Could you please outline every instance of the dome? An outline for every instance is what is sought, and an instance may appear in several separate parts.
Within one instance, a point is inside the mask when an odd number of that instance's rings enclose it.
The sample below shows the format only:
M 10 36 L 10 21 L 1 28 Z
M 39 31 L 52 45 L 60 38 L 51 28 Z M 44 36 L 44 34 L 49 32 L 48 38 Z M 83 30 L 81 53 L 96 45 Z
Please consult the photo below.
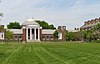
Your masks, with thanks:
M 26 19 L 26 21 L 21 25 L 40 25 L 36 22 L 35 22 L 34 18 L 30 18 Z

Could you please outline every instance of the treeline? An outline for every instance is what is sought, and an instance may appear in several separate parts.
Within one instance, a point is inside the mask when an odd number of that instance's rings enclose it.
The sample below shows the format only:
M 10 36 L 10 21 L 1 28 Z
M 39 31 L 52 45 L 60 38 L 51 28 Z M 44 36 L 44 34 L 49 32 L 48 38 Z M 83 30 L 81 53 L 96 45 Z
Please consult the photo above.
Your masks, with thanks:
M 66 40 L 69 41 L 80 41 L 78 40 L 85 41 L 98 41 L 96 40 L 100 41 L 100 24 L 98 24 L 94 26 L 89 30 L 81 30 L 78 32 L 67 32 L 66 35 Z
M 45 21 L 36 20 L 36 21 L 42 28 L 43 29 L 56 29 L 53 24 L 49 24 Z
M 91 41 L 100 40 L 100 24 L 96 24 L 98 25 L 92 27 L 91 30 L 80 31 L 82 32 L 83 40 L 86 41 Z
M 42 28 L 43 29 L 56 29 L 54 25 L 53 24 L 49 24 L 45 21 L 36 20 L 36 21 Z M 15 21 L 16 22 L 10 22 L 7 26 L 8 29 L 21 29 L 21 27 L 20 23 Z

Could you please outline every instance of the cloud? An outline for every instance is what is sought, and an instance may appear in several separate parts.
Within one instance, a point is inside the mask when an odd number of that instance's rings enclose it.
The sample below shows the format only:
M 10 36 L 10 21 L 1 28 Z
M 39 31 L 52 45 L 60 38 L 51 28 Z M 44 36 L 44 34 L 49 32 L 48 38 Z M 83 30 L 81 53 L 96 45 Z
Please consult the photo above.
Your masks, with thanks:
M 72 0 L 74 1 L 70 0 L 53 0 L 55 1 L 49 0 L 12 0 L 6 1 L 8 0 L 3 0 L 3 1 L 0 5 L 1 5 L 0 8 L 4 13 L 5 14 L 3 19 L 2 17 L 2 22 L 0 22 L 0 23 L 4 24 L 8 24 L 11 21 L 20 21 L 18 22 L 22 23 L 24 22 L 26 18 L 30 17 L 34 17 L 36 19 L 44 20 L 50 22 L 48 23 L 52 23 L 56 25 L 56 26 L 60 25 L 64 25 L 68 27 L 70 29 L 77 27 L 78 27 L 82 26 L 83 22 L 89 19 L 96 18 L 94 17 L 99 17 L 100 15 L 99 10 L 100 12 L 99 6 L 100 8 L 100 1 L 93 0 L 89 1 L 91 0 Z

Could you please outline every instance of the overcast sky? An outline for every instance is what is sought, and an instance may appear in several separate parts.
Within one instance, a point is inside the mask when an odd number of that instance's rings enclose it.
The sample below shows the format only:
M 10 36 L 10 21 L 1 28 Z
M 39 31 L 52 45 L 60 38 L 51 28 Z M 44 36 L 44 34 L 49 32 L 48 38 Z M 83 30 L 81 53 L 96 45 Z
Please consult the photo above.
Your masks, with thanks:
M 48 23 L 53 24 L 56 26 L 62 25 L 67 26 L 68 29 L 73 29 L 73 28 L 82 26 L 84 21 L 100 17 L 100 0 L 1 0 L 2 2 L 0 4 L 0 11 L 4 13 L 4 16 L 0 22 L 0 24 L 4 24 L 5 25 L 12 21 L 20 21 L 18 22 L 22 23 L 24 22 L 26 18 L 33 17 L 36 19 L 47 21 Z

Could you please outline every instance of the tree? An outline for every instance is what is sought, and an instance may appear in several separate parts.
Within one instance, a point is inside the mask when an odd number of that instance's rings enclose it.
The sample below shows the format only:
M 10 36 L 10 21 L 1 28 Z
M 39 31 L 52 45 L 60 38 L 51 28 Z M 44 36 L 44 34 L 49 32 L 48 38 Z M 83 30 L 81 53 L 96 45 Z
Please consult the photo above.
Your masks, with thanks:
M 13 38 L 13 33 L 8 30 L 5 30 L 4 36 L 5 40 L 9 41 L 10 40 Z M 8 44 L 8 42 L 5 42 L 5 44 Z
M 21 29 L 21 27 L 19 23 L 17 22 L 10 22 L 7 26 L 8 29 Z
M 82 34 L 84 41 L 91 41 L 93 38 L 93 30 L 84 30 L 86 31 L 82 31 Z
M 58 31 L 56 30 L 53 34 L 55 39 L 58 39 Z
M 0 26 L 0 30 L 4 30 L 4 27 Z
M 83 38 L 84 41 L 91 41 L 96 40 L 100 40 L 100 24 L 98 24 L 94 26 L 90 29 L 92 30 L 89 30 L 81 31 Z
M 5 35 L 4 33 L 5 39 L 9 40 L 13 38 L 13 33 L 8 30 L 5 30 Z
M 93 31 L 94 29 L 94 31 L 92 35 L 94 38 L 94 40 L 98 40 L 99 39 L 100 41 L 100 23 L 95 26 L 94 27 Z
M 94 25 L 94 30 L 99 31 L 100 31 L 100 23 L 98 23 L 95 27 Z
M 44 21 L 36 20 L 37 23 L 44 29 L 56 29 L 53 24 L 49 25 L 48 23 Z
M 69 41 L 73 40 L 74 34 L 73 32 L 67 32 L 66 37 L 67 40 Z
M 50 28 L 51 29 L 56 29 L 52 23 L 50 26 L 49 24 Z
M 81 41 L 82 40 L 82 36 L 80 31 L 76 32 L 74 32 L 73 40 L 76 41 Z

